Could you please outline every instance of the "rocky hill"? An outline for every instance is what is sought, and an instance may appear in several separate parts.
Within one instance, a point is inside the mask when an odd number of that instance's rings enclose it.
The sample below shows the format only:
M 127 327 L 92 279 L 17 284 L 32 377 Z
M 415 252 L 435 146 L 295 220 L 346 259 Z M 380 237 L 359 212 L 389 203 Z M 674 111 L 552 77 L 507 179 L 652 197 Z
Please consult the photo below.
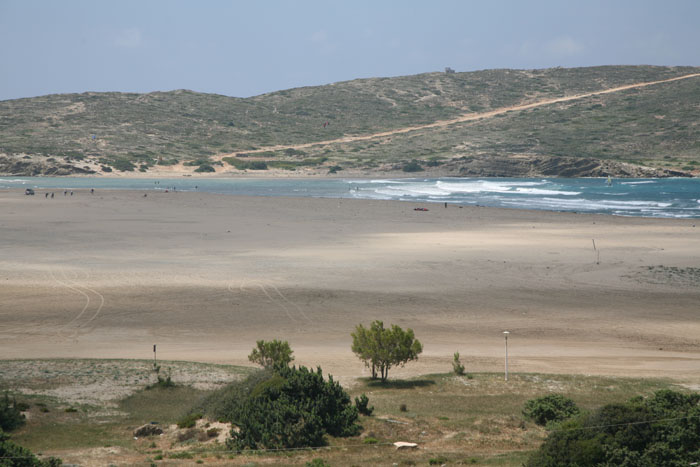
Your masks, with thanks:
M 0 102 L 0 173 L 18 175 L 103 174 L 129 172 L 151 174 L 292 172 L 313 175 L 335 173 L 373 175 L 419 172 L 432 175 L 528 176 L 670 176 L 689 175 L 700 169 L 700 76 L 671 81 L 664 80 L 700 73 L 700 67 L 607 66 L 590 68 L 531 70 L 491 70 L 463 73 L 432 73 L 403 77 L 366 79 L 286 90 L 243 99 L 181 90 L 146 94 L 96 93 L 53 95 Z M 658 81 L 664 82 L 603 93 L 609 89 Z

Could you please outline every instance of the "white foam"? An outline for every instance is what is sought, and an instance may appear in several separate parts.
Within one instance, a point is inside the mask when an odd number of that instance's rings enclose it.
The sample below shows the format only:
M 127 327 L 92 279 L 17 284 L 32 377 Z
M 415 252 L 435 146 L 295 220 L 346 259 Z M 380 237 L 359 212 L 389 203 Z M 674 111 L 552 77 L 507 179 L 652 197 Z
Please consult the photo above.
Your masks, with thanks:
M 652 184 L 656 183 L 656 181 L 648 180 L 650 181 L 646 181 L 628 182 L 620 182 L 620 184 L 625 185 L 631 185 L 648 184 Z
M 516 188 L 516 192 L 521 193 L 527 194 L 544 195 L 554 195 L 569 196 L 573 196 L 580 195 L 582 192 L 574 192 L 564 191 L 550 190 L 531 188 Z

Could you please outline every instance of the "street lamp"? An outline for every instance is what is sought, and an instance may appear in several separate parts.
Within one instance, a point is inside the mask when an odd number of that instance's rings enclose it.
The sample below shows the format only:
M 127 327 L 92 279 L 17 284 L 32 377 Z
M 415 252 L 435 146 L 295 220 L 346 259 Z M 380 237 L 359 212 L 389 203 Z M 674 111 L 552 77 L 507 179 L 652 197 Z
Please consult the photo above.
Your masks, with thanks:
M 510 332 L 509 331 L 505 331 L 503 332 L 505 339 L 505 381 L 508 381 L 508 336 Z

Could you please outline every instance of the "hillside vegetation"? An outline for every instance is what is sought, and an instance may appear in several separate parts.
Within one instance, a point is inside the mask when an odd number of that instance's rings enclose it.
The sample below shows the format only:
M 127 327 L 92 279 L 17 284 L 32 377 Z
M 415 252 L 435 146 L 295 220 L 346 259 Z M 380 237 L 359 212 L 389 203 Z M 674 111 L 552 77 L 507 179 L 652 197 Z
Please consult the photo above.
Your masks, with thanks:
M 430 73 L 405 77 L 365 79 L 281 91 L 243 99 L 183 90 L 142 94 L 118 93 L 92 93 L 53 95 L 0 102 L 0 173 L 19 175 L 122 172 L 138 171 L 150 173 L 175 165 L 182 172 L 236 172 L 275 169 L 314 174 L 351 170 L 375 173 L 402 171 L 411 160 L 417 161 L 411 168 L 443 175 L 659 175 L 684 175 L 700 167 L 700 127 L 696 118 L 700 109 L 700 77 L 696 77 L 497 114 L 473 120 L 349 142 L 341 139 L 383 133 L 555 98 L 578 95 L 633 84 L 663 80 L 700 72 L 696 67 L 607 66 L 590 68 L 531 70 L 491 70 L 462 73 Z M 643 166 L 664 170 L 639 169 Z

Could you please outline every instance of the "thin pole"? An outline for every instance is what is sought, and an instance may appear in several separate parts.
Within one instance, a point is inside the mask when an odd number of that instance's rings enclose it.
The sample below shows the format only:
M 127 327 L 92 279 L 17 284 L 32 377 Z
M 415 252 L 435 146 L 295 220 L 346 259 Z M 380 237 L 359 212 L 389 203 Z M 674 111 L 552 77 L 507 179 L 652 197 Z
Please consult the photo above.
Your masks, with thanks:
M 154 359 L 154 367 L 155 367 L 157 363 L 156 348 L 156 344 L 153 345 Z
M 505 381 L 508 381 L 508 342 L 507 337 L 508 339 L 508 334 L 504 334 L 505 338 Z

